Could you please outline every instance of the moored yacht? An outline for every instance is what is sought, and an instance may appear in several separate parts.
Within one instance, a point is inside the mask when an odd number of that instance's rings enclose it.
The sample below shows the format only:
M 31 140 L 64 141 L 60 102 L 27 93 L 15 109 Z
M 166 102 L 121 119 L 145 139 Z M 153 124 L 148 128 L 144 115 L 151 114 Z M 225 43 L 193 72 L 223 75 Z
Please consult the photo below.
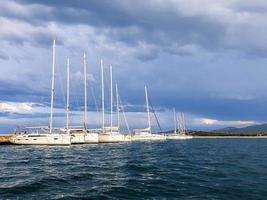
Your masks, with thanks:
M 98 133 L 99 131 L 92 129 L 91 130 L 87 130 L 86 134 L 85 135 L 85 143 L 89 144 L 90 143 L 98 143 L 99 141 L 99 133 Z
M 108 128 L 106 127 L 104 132 L 99 134 L 99 142 L 104 143 L 110 143 L 119 142 L 123 142 L 127 141 L 127 138 L 125 134 L 121 134 L 118 129 L 118 127 L 111 127 L 113 128 L 108 127 Z
M 98 143 L 98 132 L 95 130 L 93 130 L 87 129 L 87 84 L 87 70 L 86 59 L 86 55 L 84 52 L 83 58 L 84 78 L 84 121 L 83 128 L 68 128 L 69 118 L 68 114 L 69 112 L 69 60 L 67 66 L 68 66 L 67 75 L 67 125 L 66 127 L 69 132 L 71 136 L 71 143 L 74 144 L 94 143 Z
M 113 83 L 112 70 L 112 66 L 110 66 L 110 127 L 105 127 L 105 106 L 104 80 L 104 74 L 103 63 L 101 59 L 101 71 L 102 99 L 102 130 L 100 134 L 99 132 L 99 142 L 102 143 L 108 143 L 121 142 L 125 142 L 126 140 L 126 138 L 124 134 L 120 133 L 119 126 L 114 127 L 113 124 Z M 117 106 L 117 114 L 119 117 L 119 110 L 118 93 L 117 84 L 116 86 Z M 119 118 L 118 116 L 118 121 L 117 123 L 119 124 Z
M 148 128 L 144 129 L 139 129 L 133 130 L 132 139 L 132 141 L 139 141 L 156 140 L 164 140 L 166 139 L 165 135 L 161 134 L 152 134 L 150 129 Z
M 44 128 L 45 127 L 31 127 L 29 132 L 25 132 L 21 134 L 16 134 L 11 138 L 10 142 L 14 144 L 38 145 L 70 145 L 70 135 L 67 133 L 63 133 L 57 129 L 53 129 L 53 107 L 54 101 L 55 71 L 55 40 L 53 40 L 53 45 L 52 72 L 51 93 L 51 101 L 50 116 L 50 120 L 49 129 L 48 127 Z
M 148 122 L 148 128 L 143 129 L 139 129 L 133 130 L 132 136 L 132 141 L 137 141 L 154 140 L 165 140 L 166 138 L 166 136 L 162 134 L 153 134 L 151 130 L 151 125 L 150 112 L 148 100 L 147 88 L 145 85 L 145 91 L 146 107 Z
M 98 143 L 99 141 L 98 137 L 98 133 L 95 131 L 91 130 L 87 130 L 83 128 L 79 129 L 75 128 L 76 129 L 71 129 L 69 130 L 71 137 L 71 143 L 74 144 L 82 144 L 87 143 L 85 144 L 94 143 Z
M 177 115 L 175 109 L 173 109 L 174 121 L 174 133 L 168 134 L 166 135 L 167 139 L 172 140 L 180 140 L 191 139 L 193 138 L 192 135 L 190 135 L 186 134 L 186 131 L 185 120 L 184 116 L 181 112 L 178 120 Z M 178 125 L 178 131 L 177 128 L 177 123 Z
M 50 134 L 48 130 L 40 127 L 32 127 L 29 132 L 19 133 L 20 134 L 15 134 L 15 136 L 11 137 L 10 142 L 14 144 L 33 145 L 70 145 L 70 136 L 69 134 L 61 133 L 54 133 Z M 54 129 L 53 132 L 58 132 L 58 131 Z

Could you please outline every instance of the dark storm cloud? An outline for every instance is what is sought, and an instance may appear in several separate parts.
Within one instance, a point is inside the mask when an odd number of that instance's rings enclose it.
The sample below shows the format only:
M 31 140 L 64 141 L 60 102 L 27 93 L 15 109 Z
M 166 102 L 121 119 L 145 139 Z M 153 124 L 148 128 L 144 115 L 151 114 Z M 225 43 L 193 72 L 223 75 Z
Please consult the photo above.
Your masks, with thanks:
M 99 26 L 104 25 L 109 25 L 113 27 L 120 26 L 127 26 L 133 24 L 134 20 L 128 15 L 123 11 L 118 9 L 119 8 L 118 4 L 111 1 L 105 1 L 107 0 L 101 1 L 94 0 L 90 1 L 81 1 L 83 0 L 73 1 L 69 0 L 63 1 L 55 1 L 51 0 L 45 1 L 41 1 L 23 0 L 21 1 L 16 1 L 19 3 L 23 2 L 27 5 L 36 4 L 44 5 L 52 7 L 53 9 L 51 13 L 50 20 L 55 20 L 60 21 L 64 23 L 81 23 L 99 25 Z
M 65 45 L 58 51 L 58 60 L 64 59 L 78 49 L 91 49 L 93 60 L 99 60 L 100 56 L 107 60 L 114 63 L 117 73 L 116 77 L 121 85 L 121 92 L 125 102 L 133 105 L 132 110 L 140 111 L 138 107 L 144 103 L 143 87 L 148 84 L 153 106 L 170 109 L 175 106 L 179 110 L 207 117 L 224 120 L 265 120 L 264 112 L 266 99 L 265 90 L 266 69 L 267 35 L 267 18 L 264 11 L 266 4 L 262 1 L 246 2 L 242 1 L 228 2 L 220 0 L 215 2 L 211 0 L 199 1 L 175 1 L 151 0 L 143 1 L 93 0 L 89 1 L 79 0 L 17 0 L 15 1 L 6 1 L 6 6 L 0 5 L 0 41 L 8 41 L 8 47 L 14 44 L 30 44 L 18 50 L 5 53 L 0 53 L 0 62 L 4 62 L 5 56 L 14 54 L 26 50 L 28 54 L 37 55 L 42 48 L 49 49 L 49 54 L 43 55 L 35 65 L 27 62 L 28 70 L 33 72 L 29 77 L 24 72 L 21 78 L 29 81 L 25 82 L 25 87 L 15 79 L 11 82 L 0 81 L 1 100 L 16 101 L 29 101 L 49 104 L 49 85 L 45 84 L 47 88 L 38 87 L 38 80 L 31 79 L 44 67 L 43 61 L 51 56 L 50 48 L 52 39 L 56 37 L 58 45 Z M 78 99 L 82 99 L 82 86 L 79 82 Z M 42 81 L 50 83 L 50 74 L 42 77 Z M 76 110 L 82 109 L 82 100 L 79 104 L 71 107 Z M 63 107 L 64 102 L 60 100 L 56 103 L 56 107 Z M 19 66 L 9 73 L 16 73 L 20 70 Z M 36 88 L 27 86 L 27 84 L 36 86 Z M 90 110 L 95 109 L 90 104 Z M 48 74 L 48 70 L 41 71 Z M 93 62 L 97 67 L 99 63 Z
M 235 50 L 245 54 L 262 56 L 266 56 L 262 51 L 267 51 L 267 47 L 259 44 L 260 38 L 264 37 L 259 27 L 267 25 L 256 21 L 253 22 L 248 20 L 258 20 L 253 15 L 253 11 L 248 10 L 245 16 L 243 12 L 246 7 L 255 8 L 265 7 L 263 2 L 249 3 L 232 2 L 225 5 L 221 2 L 219 9 L 211 4 L 204 5 L 208 8 L 195 8 L 194 2 L 190 2 L 191 7 L 183 7 L 183 2 L 179 1 L 176 4 L 171 1 L 126 1 L 99 1 L 95 0 L 89 1 L 76 0 L 78 1 L 67 0 L 63 1 L 41 0 L 24 0 L 16 2 L 22 5 L 29 6 L 27 14 L 5 11 L 2 15 L 9 17 L 14 17 L 31 23 L 35 23 L 39 25 L 54 22 L 70 25 L 84 24 L 97 27 L 99 32 L 103 32 L 107 30 L 106 35 L 112 41 L 119 41 L 137 48 L 140 41 L 155 45 L 159 50 L 180 55 L 189 55 L 194 54 L 180 47 L 191 44 L 201 47 L 204 50 L 214 52 L 231 50 Z M 53 35 L 44 33 L 44 35 L 39 37 L 35 34 L 33 40 L 41 44 L 48 44 Z M 136 54 L 136 58 L 146 61 L 145 57 L 156 58 L 158 54 L 151 52 L 144 53 L 144 56 Z M 14 40 L 23 40 L 14 36 Z M 243 15 L 248 18 L 244 22 Z M 37 6 L 46 6 L 43 9 Z M 260 34 L 258 37 L 254 34 Z
M 4 51 L 0 50 L 0 59 L 4 60 L 8 60 L 9 58 L 9 57 Z
M 108 34 L 109 40 L 120 41 L 138 48 L 138 42 L 143 41 L 149 44 L 154 44 L 160 49 L 164 48 L 168 52 L 176 53 L 179 55 L 187 55 L 191 53 L 187 52 L 183 53 L 183 49 L 175 50 L 174 48 L 188 44 L 195 44 L 211 50 L 219 47 L 222 43 L 225 29 L 224 25 L 215 20 L 203 15 L 185 16 L 181 13 L 167 10 L 159 11 L 155 11 L 152 5 L 137 1 L 136 4 L 144 4 L 144 7 L 140 6 L 136 7 L 133 2 L 129 1 L 122 3 L 118 1 L 68 1 L 38 1 L 24 0 L 16 2 L 23 2 L 27 5 L 37 4 L 49 6 L 52 9 L 45 15 L 35 14 L 26 20 L 33 23 L 38 19 L 38 23 L 47 21 L 54 21 L 66 24 L 86 24 L 103 29 L 109 29 Z M 152 59 L 158 57 L 154 52 L 148 52 L 143 55 L 137 53 L 136 57 L 146 62 L 146 58 Z M 43 37 L 34 38 L 41 43 Z M 175 44 L 175 47 L 170 45 Z
M 257 13 L 267 13 L 267 2 L 263 0 L 264 1 L 260 0 L 255 0 L 257 1 L 245 1 L 241 3 L 243 4 L 237 3 L 235 3 L 231 6 L 235 9 L 241 11 Z
M 251 33 L 251 30 L 257 30 L 259 26 L 258 23 L 246 32 L 245 29 L 251 25 L 242 23 L 239 31 L 232 30 L 234 26 L 238 30 L 239 23 L 238 14 L 239 8 L 243 4 L 234 4 L 224 8 L 230 10 L 211 13 L 197 12 L 190 14 L 184 13 L 179 1 L 172 6 L 179 8 L 175 10 L 171 6 L 165 7 L 171 2 L 135 1 L 99 1 L 95 0 L 89 1 L 70 1 L 72 0 L 60 1 L 23 0 L 15 2 L 28 6 L 32 6 L 27 15 L 23 14 L 19 15 L 12 12 L 2 12 L 8 17 L 14 17 L 35 24 L 41 25 L 50 22 L 55 22 L 67 25 L 75 25 L 79 24 L 88 25 L 98 29 L 96 31 L 106 35 L 109 40 L 114 42 L 119 41 L 124 43 L 137 49 L 139 41 L 155 45 L 158 50 L 182 56 L 193 55 L 195 53 L 183 48 L 186 45 L 192 45 L 200 47 L 203 51 L 214 52 L 231 50 L 235 50 L 245 54 L 260 56 L 266 56 L 262 52 L 267 50 L 267 47 L 261 45 L 253 42 L 253 38 L 248 36 L 257 32 Z M 32 40 L 41 45 L 48 45 L 51 39 L 54 35 L 46 32 L 33 34 Z M 135 54 L 137 59 L 144 61 L 155 59 L 159 54 L 152 50 L 148 50 L 142 54 L 141 50 Z M 23 38 L 14 37 L 14 40 L 23 42 Z M 39 6 L 46 6 L 43 10 L 39 8 L 40 12 L 37 12 Z M 206 8 L 207 12 L 213 8 Z M 59 39 L 63 44 L 63 39 L 59 37 Z M 158 10 L 157 6 L 163 7 Z
M 46 96 L 46 94 L 38 92 L 37 90 L 33 90 L 32 88 L 27 87 L 27 85 L 20 82 L 21 83 L 12 83 L 12 81 L 6 81 L 0 80 L 0 88 L 1 100 L 4 101 L 9 101 L 20 102 L 23 98 L 23 101 L 37 101 Z

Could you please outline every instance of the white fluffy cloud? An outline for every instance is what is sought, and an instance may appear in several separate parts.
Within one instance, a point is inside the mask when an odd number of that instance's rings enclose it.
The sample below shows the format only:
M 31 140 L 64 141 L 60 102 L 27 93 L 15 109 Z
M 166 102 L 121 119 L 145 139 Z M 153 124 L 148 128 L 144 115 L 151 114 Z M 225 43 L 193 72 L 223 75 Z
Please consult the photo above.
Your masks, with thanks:
M 0 105 L 0 112 L 4 112 L 19 113 L 25 113 L 25 112 L 27 113 L 33 110 L 32 104 L 30 103 L 22 103 L 6 102 L 1 102 Z
M 221 120 L 205 118 L 201 118 L 199 119 L 195 119 L 201 124 L 211 126 L 226 126 L 243 127 L 257 124 L 257 122 L 253 121 L 246 121 L 238 120 L 234 121 L 236 120 L 231 121 L 225 120 Z

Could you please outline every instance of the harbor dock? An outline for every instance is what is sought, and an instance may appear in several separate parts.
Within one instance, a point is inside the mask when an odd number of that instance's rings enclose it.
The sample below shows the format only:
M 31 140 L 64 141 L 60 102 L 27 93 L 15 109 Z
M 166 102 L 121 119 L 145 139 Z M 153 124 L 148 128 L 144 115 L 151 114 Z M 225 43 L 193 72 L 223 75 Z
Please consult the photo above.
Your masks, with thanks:
M 0 134 L 0 145 L 7 144 L 11 144 L 10 139 L 12 136 L 11 134 Z

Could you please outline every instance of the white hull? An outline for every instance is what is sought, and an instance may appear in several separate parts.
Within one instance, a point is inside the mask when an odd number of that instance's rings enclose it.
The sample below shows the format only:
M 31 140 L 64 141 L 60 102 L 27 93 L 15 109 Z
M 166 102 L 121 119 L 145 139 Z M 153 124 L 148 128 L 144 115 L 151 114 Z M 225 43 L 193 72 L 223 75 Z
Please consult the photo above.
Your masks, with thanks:
M 132 138 L 133 137 L 129 134 L 126 134 L 125 137 L 125 142 L 129 142 L 133 141 Z
M 166 140 L 166 136 L 161 134 L 156 134 L 146 133 L 142 133 L 140 134 L 136 134 L 132 135 L 132 141 L 150 141 L 154 140 L 152 141 L 157 140 Z
M 97 133 L 88 133 L 86 134 L 85 135 L 85 143 L 98 143 L 99 141 L 99 134 Z
M 11 138 L 10 142 L 14 144 L 25 145 L 69 145 L 71 144 L 70 139 L 71 138 L 70 135 L 66 134 L 25 134 L 21 135 L 18 135 Z
M 123 142 L 128 141 L 125 139 L 127 139 L 124 134 L 114 133 L 113 134 L 109 133 L 104 133 L 106 134 L 99 134 L 99 143 L 110 143 Z
M 167 135 L 167 139 L 172 140 L 182 140 L 190 139 L 194 138 L 190 135 L 181 135 L 173 134 L 171 135 Z
M 81 144 L 85 143 L 85 133 L 71 133 L 71 144 Z

